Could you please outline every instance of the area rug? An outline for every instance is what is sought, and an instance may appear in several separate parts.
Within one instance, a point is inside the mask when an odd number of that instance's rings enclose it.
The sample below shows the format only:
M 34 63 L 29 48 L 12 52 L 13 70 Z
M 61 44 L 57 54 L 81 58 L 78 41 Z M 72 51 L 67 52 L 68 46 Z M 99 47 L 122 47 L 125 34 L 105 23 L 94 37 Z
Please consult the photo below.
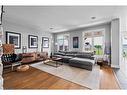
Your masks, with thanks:
M 56 68 L 57 67 L 53 67 L 42 63 L 43 62 L 37 62 L 39 63 L 31 64 L 31 66 L 46 72 L 59 77 L 67 80 L 78 84 L 89 88 L 92 89 L 99 89 L 100 77 L 100 66 L 96 65 L 93 66 L 93 70 L 91 71 L 90 71 L 83 69 L 69 66 L 69 65 L 64 64 Z

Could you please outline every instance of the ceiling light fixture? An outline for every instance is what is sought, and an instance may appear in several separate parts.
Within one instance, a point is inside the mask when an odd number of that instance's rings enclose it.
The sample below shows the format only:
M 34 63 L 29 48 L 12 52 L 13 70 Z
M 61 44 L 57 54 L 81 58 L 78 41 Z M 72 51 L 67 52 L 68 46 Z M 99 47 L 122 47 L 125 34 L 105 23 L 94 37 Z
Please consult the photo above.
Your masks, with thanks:
M 54 28 L 51 27 L 50 29 L 52 30 Z
M 60 30 L 51 31 L 54 33 L 61 32 L 68 31 L 68 29 L 58 29 Z
M 97 18 L 93 16 L 93 17 L 90 18 L 93 19 L 93 20 Z

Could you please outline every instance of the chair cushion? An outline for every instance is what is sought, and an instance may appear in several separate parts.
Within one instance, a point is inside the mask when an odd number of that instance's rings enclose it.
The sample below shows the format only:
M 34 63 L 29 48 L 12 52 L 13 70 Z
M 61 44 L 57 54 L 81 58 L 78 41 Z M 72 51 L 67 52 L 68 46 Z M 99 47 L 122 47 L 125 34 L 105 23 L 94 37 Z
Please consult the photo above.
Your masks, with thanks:
M 16 54 L 3 54 L 1 58 L 1 61 L 4 63 L 14 62 L 16 57 Z
M 21 61 L 23 58 L 22 54 L 17 54 L 15 60 L 16 61 Z

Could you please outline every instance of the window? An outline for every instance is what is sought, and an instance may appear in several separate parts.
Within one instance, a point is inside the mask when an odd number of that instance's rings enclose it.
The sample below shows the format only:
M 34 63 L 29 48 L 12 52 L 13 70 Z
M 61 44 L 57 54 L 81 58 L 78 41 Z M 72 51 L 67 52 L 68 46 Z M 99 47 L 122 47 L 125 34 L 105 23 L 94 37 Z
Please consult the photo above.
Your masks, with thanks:
M 67 34 L 63 34 L 65 35 L 57 35 L 57 45 L 56 43 L 57 47 L 57 51 L 68 51 L 69 49 L 69 35 Z
M 122 48 L 123 46 L 122 50 L 123 54 L 122 54 L 124 58 L 127 58 L 127 36 L 125 34 L 123 37 Z
M 88 37 L 90 38 L 85 38 L 84 47 L 85 47 L 85 51 L 92 51 L 92 38 Z
M 93 37 L 94 43 L 94 50 L 96 55 L 102 55 L 103 53 L 103 36 L 98 36 L 100 37 Z
M 103 50 L 104 46 L 104 38 L 103 31 L 95 31 L 93 32 L 85 32 L 84 35 L 84 39 L 83 43 L 84 41 L 83 45 L 83 49 L 84 47 L 83 51 L 94 51 L 96 55 L 102 55 L 104 52 L 104 48 Z

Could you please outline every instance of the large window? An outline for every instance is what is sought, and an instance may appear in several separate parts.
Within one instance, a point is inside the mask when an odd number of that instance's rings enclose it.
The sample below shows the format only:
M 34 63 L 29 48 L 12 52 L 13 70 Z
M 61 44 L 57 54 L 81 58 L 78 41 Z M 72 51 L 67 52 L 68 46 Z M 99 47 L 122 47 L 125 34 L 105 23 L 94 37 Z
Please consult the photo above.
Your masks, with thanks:
M 57 47 L 57 51 L 68 51 L 69 49 L 69 35 L 67 34 L 63 34 L 65 35 L 57 35 L 57 42 L 56 43 Z
M 85 46 L 85 51 L 92 51 L 92 38 L 90 37 L 86 38 L 85 37 L 84 48 Z
M 100 55 L 104 54 L 104 37 L 103 33 L 104 35 L 103 31 L 96 31 L 92 32 L 85 32 L 84 35 L 83 48 L 84 50 L 82 51 L 94 51 L 96 55 Z
M 127 36 L 123 36 L 123 40 L 122 44 L 123 46 L 122 45 L 123 49 L 122 47 L 123 57 L 126 58 L 127 58 Z
M 103 53 L 103 43 L 104 39 L 103 41 L 103 36 L 98 36 L 100 37 L 93 37 L 94 46 L 94 50 L 96 55 L 102 55 Z

